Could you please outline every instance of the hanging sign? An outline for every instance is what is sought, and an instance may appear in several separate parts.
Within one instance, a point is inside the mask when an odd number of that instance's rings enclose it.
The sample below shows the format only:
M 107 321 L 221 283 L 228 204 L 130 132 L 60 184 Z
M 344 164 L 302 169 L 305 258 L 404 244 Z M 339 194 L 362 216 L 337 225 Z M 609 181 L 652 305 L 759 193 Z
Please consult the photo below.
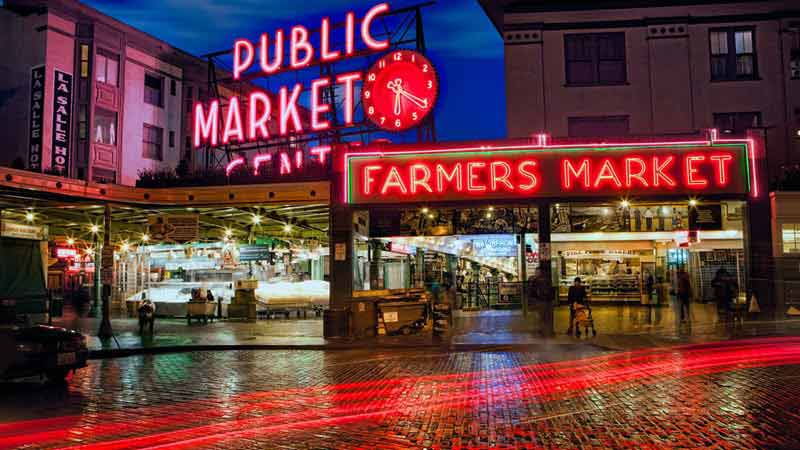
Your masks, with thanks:
M 168 215 L 152 216 L 148 217 L 148 233 L 151 239 L 155 242 L 169 242 L 182 243 L 199 241 L 199 215 L 195 214 L 186 214 L 184 215 Z
M 553 198 L 621 195 L 742 194 L 750 192 L 751 160 L 748 156 L 748 143 L 744 142 L 717 144 L 706 143 L 669 145 L 640 144 L 618 145 L 538 147 L 485 147 L 353 153 L 345 155 L 346 203 L 364 203 L 431 202 L 437 201 L 549 197 Z
M 0 236 L 8 238 L 12 238 L 34 240 L 46 240 L 48 236 L 48 228 L 44 226 L 29 225 L 5 220 L 0 220 Z
M 60 174 L 68 176 L 69 174 L 71 133 L 72 121 L 72 105 L 73 75 L 55 69 L 54 90 L 52 147 L 52 169 Z
M 43 125 L 45 78 L 45 66 L 42 65 L 31 69 L 31 89 L 29 127 L 28 169 L 32 171 L 41 172 L 42 168 Z
M 266 245 L 241 245 L 239 248 L 239 262 L 259 261 L 270 260 L 270 247 Z
M 706 231 L 723 229 L 722 214 L 722 208 L 721 204 L 702 204 L 691 207 L 689 210 L 689 226 L 690 230 L 702 230 Z

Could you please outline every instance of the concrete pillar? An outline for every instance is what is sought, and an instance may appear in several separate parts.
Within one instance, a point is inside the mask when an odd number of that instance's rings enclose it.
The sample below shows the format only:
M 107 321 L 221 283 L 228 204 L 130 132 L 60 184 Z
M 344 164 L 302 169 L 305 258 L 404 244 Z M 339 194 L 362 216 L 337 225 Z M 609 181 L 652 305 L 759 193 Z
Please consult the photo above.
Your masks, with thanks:
M 527 317 L 528 313 L 527 265 L 526 260 L 526 251 L 525 232 L 517 234 L 518 250 L 518 276 L 520 284 L 520 294 L 523 316 Z
M 353 281 L 353 265 L 354 257 L 352 224 L 353 219 L 352 210 L 345 205 L 332 205 L 330 215 L 329 239 L 330 245 L 330 306 L 331 312 L 325 316 L 324 332 L 326 338 L 341 335 L 335 330 L 346 330 L 347 316 L 342 311 L 347 308 L 352 297 Z

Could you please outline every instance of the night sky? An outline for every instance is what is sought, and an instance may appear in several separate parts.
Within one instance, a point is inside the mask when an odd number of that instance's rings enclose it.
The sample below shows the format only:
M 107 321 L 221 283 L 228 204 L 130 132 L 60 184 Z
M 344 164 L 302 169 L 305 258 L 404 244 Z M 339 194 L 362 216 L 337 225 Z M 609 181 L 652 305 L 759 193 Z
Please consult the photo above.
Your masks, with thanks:
M 428 55 L 438 70 L 442 87 L 436 114 L 436 126 L 439 140 L 495 139 L 505 137 L 505 115 L 502 40 L 475 0 L 442 0 L 425 10 L 424 21 Z M 236 37 L 244 37 L 255 41 L 262 32 L 272 33 L 276 29 L 301 24 L 311 29 L 318 28 L 321 17 L 330 16 L 333 22 L 342 21 L 346 12 L 352 8 L 360 18 L 377 0 L 218 0 L 87 0 L 86 3 L 109 15 L 151 34 L 179 48 L 196 55 L 231 48 Z M 393 9 L 418 3 L 414 1 L 397 0 L 389 3 Z

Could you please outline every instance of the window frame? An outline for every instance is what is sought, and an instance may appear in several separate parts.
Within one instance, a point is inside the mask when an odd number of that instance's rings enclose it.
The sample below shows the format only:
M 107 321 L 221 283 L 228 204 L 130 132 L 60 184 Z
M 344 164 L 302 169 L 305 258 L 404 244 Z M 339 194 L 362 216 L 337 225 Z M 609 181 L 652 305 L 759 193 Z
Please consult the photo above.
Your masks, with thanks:
M 736 27 L 725 27 L 709 28 L 708 33 L 708 56 L 710 80 L 713 82 L 759 80 L 758 59 L 758 53 L 756 37 L 756 26 L 738 26 Z M 725 53 L 725 72 L 724 76 L 716 76 L 713 67 L 713 58 L 712 37 L 713 33 L 725 33 L 726 37 L 727 53 Z M 737 53 L 736 48 L 736 32 L 750 32 L 751 37 L 752 53 Z M 748 55 L 752 57 L 752 74 L 739 75 L 737 70 L 738 66 L 737 60 L 739 56 L 746 56 Z
M 781 223 L 780 233 L 781 239 L 781 254 L 786 255 L 795 255 L 800 254 L 800 223 Z M 792 249 L 787 251 L 787 241 L 783 238 L 787 232 L 787 227 L 791 227 L 791 231 L 794 237 L 791 243 L 792 245 Z
M 105 146 L 116 147 L 118 143 L 118 129 L 119 113 L 116 111 L 100 107 L 96 107 L 94 111 L 92 123 L 94 123 L 90 131 L 90 137 L 93 145 L 99 144 Z M 114 138 L 112 143 L 105 142 L 105 135 L 103 141 L 97 142 L 96 130 L 99 124 L 98 120 L 105 117 L 111 119 L 110 124 L 113 124 L 114 128 Z M 111 136 L 110 127 L 103 131 L 107 132 L 107 136 Z
M 566 33 L 563 35 L 564 51 L 564 74 L 565 86 L 572 87 L 601 86 L 610 86 L 625 85 L 629 83 L 628 79 L 627 64 L 627 37 L 625 31 L 614 31 L 610 32 L 588 33 Z M 570 64 L 578 62 L 586 62 L 590 61 L 586 59 L 579 59 L 574 55 L 570 55 L 570 47 L 569 42 L 573 39 L 589 39 L 591 48 L 590 62 L 592 66 L 592 81 L 588 82 L 570 81 Z M 601 57 L 599 44 L 602 38 L 617 39 L 621 38 L 621 57 L 617 58 Z M 621 80 L 601 80 L 600 70 L 602 62 L 610 62 L 608 61 L 621 62 L 623 76 Z
M 724 134 L 744 135 L 747 129 L 754 128 L 763 127 L 763 117 L 761 111 L 737 111 L 733 112 L 718 112 L 712 113 L 712 121 L 713 125 L 720 133 L 724 133 L 724 131 L 718 127 L 718 119 L 725 117 L 732 117 L 734 121 L 733 133 L 726 133 Z M 742 118 L 745 115 L 753 115 L 757 118 L 758 126 L 756 127 L 748 126 L 741 130 L 737 130 L 737 126 L 738 120 Z
M 146 159 L 160 162 L 164 160 L 164 129 L 157 126 L 144 123 L 143 126 L 142 145 L 143 143 L 142 152 L 142 157 Z M 156 142 L 152 142 L 146 139 L 149 139 L 148 131 L 153 130 L 157 133 L 158 138 Z M 149 155 L 146 149 L 148 145 L 156 146 L 157 150 L 155 157 Z
M 143 92 L 144 102 L 147 104 L 158 107 L 163 108 L 164 104 L 165 77 L 160 75 L 153 74 L 146 71 L 143 82 L 144 94 Z M 150 97 L 148 95 L 149 90 L 154 88 L 149 87 L 147 83 L 147 79 L 148 77 L 159 80 L 160 84 L 159 93 L 158 103 L 154 103 L 150 101 Z
M 110 52 L 98 48 L 94 58 L 95 62 L 94 81 L 112 87 L 119 87 L 119 82 L 120 60 L 119 56 Z M 116 69 L 114 79 L 114 83 L 109 83 L 109 61 L 114 61 Z M 102 69 L 103 80 L 98 79 Z M 104 60 L 102 64 L 100 62 L 100 57 Z

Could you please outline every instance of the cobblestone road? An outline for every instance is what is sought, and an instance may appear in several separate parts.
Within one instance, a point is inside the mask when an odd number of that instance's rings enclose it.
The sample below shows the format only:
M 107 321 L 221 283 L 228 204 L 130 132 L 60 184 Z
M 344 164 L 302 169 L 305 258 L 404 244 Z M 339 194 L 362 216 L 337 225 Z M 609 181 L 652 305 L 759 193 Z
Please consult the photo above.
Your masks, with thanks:
M 74 376 L 68 387 L 49 386 L 31 381 L 0 384 L 0 448 L 203 448 L 336 449 L 377 448 L 721 448 L 798 448 L 800 437 L 800 338 L 762 338 L 608 354 L 588 345 L 544 347 L 527 352 L 444 353 L 435 351 L 348 352 L 274 351 L 199 352 L 98 360 Z

